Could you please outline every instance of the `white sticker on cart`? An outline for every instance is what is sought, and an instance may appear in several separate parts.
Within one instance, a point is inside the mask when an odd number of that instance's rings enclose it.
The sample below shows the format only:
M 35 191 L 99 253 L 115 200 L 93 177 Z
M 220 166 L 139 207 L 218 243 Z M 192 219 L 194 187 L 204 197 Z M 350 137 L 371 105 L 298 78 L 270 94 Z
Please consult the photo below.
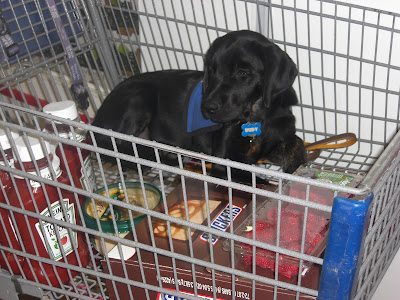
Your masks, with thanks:
M 228 204 L 214 219 L 211 224 L 211 228 L 216 229 L 221 231 L 225 231 L 228 229 L 231 224 L 231 221 L 230 217 L 232 212 L 232 222 L 236 219 L 243 210 L 240 206 L 232 205 L 232 210 L 230 205 Z M 210 241 L 209 233 L 205 232 L 200 236 L 200 240 L 207 242 L 211 242 Z M 211 238 L 212 245 L 215 245 L 219 239 L 219 237 L 217 236 L 212 235 Z
M 57 261 L 62 259 L 62 255 L 59 243 L 57 239 L 56 230 L 58 231 L 60 239 L 61 245 L 63 248 L 65 255 L 70 254 L 73 250 L 73 243 L 67 229 L 52 223 L 48 223 L 42 220 L 42 229 L 39 223 L 34 224 L 42 240 L 43 244 L 46 248 L 51 258 Z M 65 208 L 67 215 L 68 220 L 66 220 L 62 211 L 62 208 L 59 201 L 55 202 L 51 205 L 51 210 L 53 214 L 54 219 L 61 220 L 68 222 L 72 224 L 76 224 L 74 203 L 69 204 L 69 199 L 63 199 Z M 44 216 L 51 217 L 48 207 L 40 213 Z M 74 240 L 75 245 L 77 245 L 77 233 L 73 231 L 72 233 L 72 237 Z M 48 242 L 48 248 L 47 248 L 45 240 Z

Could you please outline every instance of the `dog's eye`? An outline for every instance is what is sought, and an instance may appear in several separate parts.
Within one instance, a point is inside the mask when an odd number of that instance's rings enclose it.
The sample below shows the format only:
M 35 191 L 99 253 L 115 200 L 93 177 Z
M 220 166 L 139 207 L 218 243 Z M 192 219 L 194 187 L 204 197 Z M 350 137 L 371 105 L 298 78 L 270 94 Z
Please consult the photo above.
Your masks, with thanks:
M 240 76 L 246 76 L 250 75 L 250 71 L 245 69 L 238 69 L 236 72 L 237 75 Z

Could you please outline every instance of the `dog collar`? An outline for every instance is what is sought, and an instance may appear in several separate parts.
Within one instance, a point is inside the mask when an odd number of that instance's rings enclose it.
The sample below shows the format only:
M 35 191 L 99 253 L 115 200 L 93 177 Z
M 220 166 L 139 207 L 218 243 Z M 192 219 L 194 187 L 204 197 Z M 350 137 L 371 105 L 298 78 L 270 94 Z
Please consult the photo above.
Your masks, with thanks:
M 204 118 L 201 111 L 202 95 L 202 87 L 203 81 L 200 81 L 194 88 L 188 101 L 187 125 L 187 132 L 192 133 L 201 129 L 206 129 L 204 130 L 210 131 L 215 130 L 222 125 L 215 123 L 210 120 Z

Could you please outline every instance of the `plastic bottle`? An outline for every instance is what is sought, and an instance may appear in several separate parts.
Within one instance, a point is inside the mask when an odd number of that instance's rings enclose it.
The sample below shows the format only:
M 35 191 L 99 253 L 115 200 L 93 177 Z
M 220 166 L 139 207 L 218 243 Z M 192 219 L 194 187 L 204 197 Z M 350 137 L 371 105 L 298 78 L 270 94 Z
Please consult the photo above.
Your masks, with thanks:
M 15 213 L 15 217 L 25 250 L 27 252 L 37 256 L 43 257 L 73 265 L 85 267 L 89 261 L 89 252 L 88 247 L 84 241 L 82 233 L 71 230 L 71 235 L 68 229 L 42 220 L 40 225 L 38 218 Z M 75 202 L 73 194 L 60 188 L 61 196 L 56 187 L 49 185 L 42 187 L 41 183 L 30 179 L 28 184 L 24 178 L 15 175 L 18 192 L 13 188 L 9 193 L 9 200 L 11 205 L 22 208 L 26 211 L 30 211 L 59 220 L 68 220 L 72 224 L 77 224 L 77 215 L 76 206 L 80 204 Z M 21 161 L 26 172 L 37 175 L 33 160 L 36 161 L 41 177 L 69 184 L 69 180 L 60 169 L 60 161 L 58 157 L 50 153 L 51 166 L 49 164 L 39 139 L 32 137 L 27 138 L 29 143 L 25 143 L 25 139 L 21 136 L 15 142 Z M 29 264 L 26 258 L 22 268 L 26 277 L 30 280 L 57 286 L 70 280 L 67 269 L 59 267 L 53 268 L 52 264 L 42 263 L 32 259 Z M 14 168 L 22 170 L 21 164 L 16 160 Z M 65 215 L 60 203 L 63 202 L 67 215 Z M 45 142 L 46 150 L 49 154 L 49 143 Z M 29 146 L 33 152 L 34 158 L 29 155 Z M 53 178 L 51 169 L 52 168 L 57 178 Z M 76 276 L 77 272 L 71 271 L 72 276 Z M 62 254 L 61 247 L 64 251 L 65 259 Z M 78 246 L 75 250 L 73 245 Z M 58 240 L 56 230 L 59 234 Z M 52 211 L 53 217 L 49 212 Z
M 57 145 L 55 149 L 55 154 L 61 159 L 61 170 L 66 174 L 68 174 L 67 169 L 67 165 L 71 173 L 75 187 L 84 189 L 88 191 L 95 191 L 95 186 L 94 173 L 91 159 L 88 151 L 84 149 L 81 149 L 83 164 L 82 164 L 79 156 L 78 149 L 74 146 L 66 144 L 62 144 L 66 160 L 63 159 L 61 148 Z M 42 110 L 46 113 L 66 119 L 73 120 L 79 122 L 80 120 L 78 112 L 74 101 L 68 101 L 64 101 L 51 103 L 45 106 Z M 75 141 L 85 143 L 90 143 L 86 138 L 86 131 L 75 127 L 73 133 L 69 125 L 57 123 L 55 122 L 56 127 L 59 137 L 68 138 Z M 53 125 L 49 121 L 46 125 L 45 129 L 50 132 L 55 132 Z M 78 195 L 82 205 L 84 200 L 85 196 Z
M 0 209 L 1 217 L 4 223 L 4 226 L 0 232 L 0 244 L 17 250 L 22 250 L 20 245 L 12 222 L 10 218 L 10 213 L 5 209 Z M 4 153 L 4 157 L 0 151 L 0 164 L 4 166 L 13 167 L 14 165 L 14 159 L 12 150 L 6 131 L 2 128 L 0 128 L 0 144 Z M 4 257 L 0 252 L 0 266 L 5 269 L 7 269 L 15 274 L 20 274 L 20 270 L 18 266 L 17 261 L 22 265 L 24 258 L 19 256 L 15 256 L 9 252 L 4 252 Z M 10 175 L 7 171 L 0 170 L 0 177 L 2 186 L 2 190 L 0 193 L 0 202 L 7 204 L 6 198 L 12 187 L 12 183 Z M 11 138 L 15 140 L 20 136 L 16 131 L 11 131 Z M 3 225 L 0 221 L 0 226 Z M 7 259 L 8 265 L 6 262 Z

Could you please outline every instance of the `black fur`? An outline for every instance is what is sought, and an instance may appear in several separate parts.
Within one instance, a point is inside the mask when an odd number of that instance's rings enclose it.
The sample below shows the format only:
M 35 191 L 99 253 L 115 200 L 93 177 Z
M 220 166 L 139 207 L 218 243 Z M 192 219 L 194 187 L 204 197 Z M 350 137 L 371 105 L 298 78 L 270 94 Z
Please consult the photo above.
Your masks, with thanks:
M 295 135 L 295 120 L 290 107 L 297 104 L 297 97 L 292 85 L 297 75 L 296 66 L 287 54 L 262 35 L 251 31 L 235 31 L 216 39 L 212 44 L 206 54 L 204 72 L 175 70 L 153 72 L 136 75 L 120 83 L 107 97 L 97 113 L 92 125 L 135 136 L 144 136 L 151 140 L 244 163 L 253 164 L 263 157 L 280 164 L 285 172 L 294 172 L 298 166 L 307 160 L 302 140 Z M 202 110 L 203 116 L 221 125 L 219 129 L 209 132 L 202 132 L 194 135 L 186 133 L 186 118 L 187 100 L 195 85 L 203 78 L 203 95 Z M 247 122 L 261 122 L 261 134 L 250 144 L 250 137 L 241 137 L 241 125 Z M 111 138 L 96 134 L 96 143 L 101 147 L 112 149 Z M 121 140 L 118 144 L 119 152 L 133 154 L 132 144 Z M 250 175 L 238 170 L 232 170 L 234 179 L 242 181 L 250 181 Z M 141 157 L 154 160 L 154 150 L 141 147 L 139 151 Z M 226 176 L 224 168 L 213 166 L 213 174 L 222 177 Z

